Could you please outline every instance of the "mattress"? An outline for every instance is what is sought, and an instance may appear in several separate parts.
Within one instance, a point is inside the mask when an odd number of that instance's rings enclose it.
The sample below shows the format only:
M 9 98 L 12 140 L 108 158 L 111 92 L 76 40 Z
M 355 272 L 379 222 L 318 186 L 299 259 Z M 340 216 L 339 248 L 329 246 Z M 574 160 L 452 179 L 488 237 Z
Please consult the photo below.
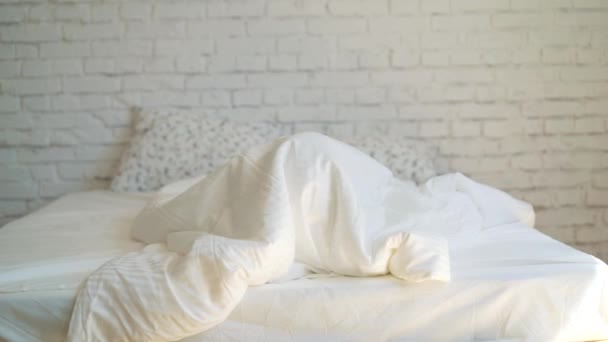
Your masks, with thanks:
M 330 274 L 311 274 L 295 280 L 250 288 L 243 300 L 224 323 L 206 332 L 189 338 L 184 341 L 308 341 L 312 339 L 323 341 L 356 341 L 379 340 L 417 341 L 424 340 L 478 341 L 504 339 L 527 340 L 529 336 L 546 336 L 547 340 L 566 341 L 608 339 L 608 266 L 597 259 L 567 246 L 523 225 L 511 224 L 485 230 L 475 239 L 450 241 L 452 280 L 447 284 L 436 282 L 407 283 L 390 276 L 366 278 L 343 277 Z M 142 248 L 140 244 L 129 239 L 130 222 L 150 196 L 97 191 L 67 195 L 36 212 L 0 228 L 0 340 L 17 341 L 61 341 L 65 337 L 73 305 L 80 283 L 94 270 L 113 257 Z

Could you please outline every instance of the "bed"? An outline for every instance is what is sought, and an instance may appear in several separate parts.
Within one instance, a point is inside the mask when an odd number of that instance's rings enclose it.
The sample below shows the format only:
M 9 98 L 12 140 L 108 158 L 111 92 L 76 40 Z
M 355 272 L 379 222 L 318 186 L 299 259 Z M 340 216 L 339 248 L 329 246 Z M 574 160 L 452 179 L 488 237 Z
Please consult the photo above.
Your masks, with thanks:
M 309 275 L 296 280 L 251 288 L 242 302 L 223 324 L 186 341 L 262 341 L 275 340 L 292 341 L 325 340 L 393 340 L 406 341 L 435 340 L 466 341 L 486 341 L 510 338 L 525 340 L 532 332 L 537 336 L 549 336 L 559 341 L 581 341 L 608 338 L 606 331 L 593 331 L 600 324 L 589 320 L 607 318 L 606 305 L 608 269 L 602 262 L 525 226 L 516 224 L 496 227 L 483 233 L 479 241 L 472 241 L 451 252 L 455 278 L 448 284 L 405 284 L 391 276 L 368 278 L 356 278 L 331 275 Z M 128 232 L 131 221 L 151 195 L 97 191 L 66 195 L 43 209 L 11 223 L 0 230 L 0 339 L 11 341 L 64 341 L 79 284 L 93 271 L 110 258 L 143 247 L 130 239 Z M 560 336 L 553 336 L 553 328 L 569 326 Z
M 250 288 L 222 323 L 202 333 L 182 339 L 186 341 L 364 341 L 372 340 L 419 341 L 587 341 L 608 339 L 608 266 L 599 260 L 543 235 L 524 221 L 490 226 L 477 234 L 451 238 L 449 252 L 451 278 L 448 282 L 440 281 L 407 282 L 390 275 L 370 277 L 350 277 L 328 272 L 307 272 Z M 0 341 L 65 341 L 77 295 L 88 277 L 114 258 L 142 250 L 144 244 L 131 239 L 131 229 L 137 216 L 155 195 L 151 192 L 125 192 L 135 190 L 148 190 L 205 170 L 189 168 L 174 170 L 166 165 L 188 165 L 187 160 L 163 159 L 148 163 L 132 160 L 132 156 L 147 155 L 148 148 L 158 149 L 143 136 L 134 139 L 142 150 L 129 150 L 114 185 L 116 191 L 99 191 L 68 194 L 44 208 L 0 228 Z M 417 151 L 380 147 L 377 141 L 366 146 L 388 155 L 415 156 L 414 162 L 403 167 L 393 166 L 405 178 L 421 180 L 434 176 Z M 209 160 L 223 157 L 235 151 L 224 151 L 222 156 L 206 155 L 195 158 Z M 237 136 L 248 135 L 248 146 L 255 135 L 229 128 Z M 167 147 L 167 132 L 176 130 L 166 125 L 162 145 Z M 271 134 L 264 129 L 259 139 L 265 139 Z M 215 144 L 219 138 L 210 136 L 208 140 Z M 180 148 L 193 149 L 180 141 Z M 211 169 L 222 160 L 206 165 Z M 191 136 L 200 136 L 201 132 L 190 132 Z M 173 157 L 177 148 L 169 148 Z M 155 131 L 148 126 L 143 132 Z M 175 124 L 184 125 L 182 118 Z M 175 120 L 173 115 L 164 119 Z M 227 133 L 219 130 L 220 137 Z

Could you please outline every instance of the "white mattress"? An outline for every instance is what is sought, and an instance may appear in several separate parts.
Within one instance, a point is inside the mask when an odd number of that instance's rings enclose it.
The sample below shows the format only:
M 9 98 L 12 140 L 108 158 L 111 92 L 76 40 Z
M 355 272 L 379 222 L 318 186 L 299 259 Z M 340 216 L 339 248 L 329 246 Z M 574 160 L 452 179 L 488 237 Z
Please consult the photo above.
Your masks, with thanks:
M 207 332 L 187 339 L 193 341 L 287 340 L 291 341 L 326 340 L 389 340 L 409 341 L 432 340 L 471 341 L 495 340 L 500 338 L 525 339 L 530 336 L 547 336 L 549 340 L 587 340 L 608 338 L 608 265 L 522 225 L 507 225 L 486 230 L 476 241 L 460 241 L 451 245 L 452 281 L 446 284 L 424 282 L 410 285 L 392 277 L 355 278 L 318 275 L 278 284 L 269 284 L 252 288 L 226 322 Z M 87 275 L 112 257 L 141 248 L 140 244 L 129 240 L 128 235 L 131 220 L 146 201 L 148 195 L 131 195 L 106 192 L 90 192 L 68 195 L 35 213 L 0 228 L 0 340 L 17 341 L 60 341 L 64 339 L 78 286 Z

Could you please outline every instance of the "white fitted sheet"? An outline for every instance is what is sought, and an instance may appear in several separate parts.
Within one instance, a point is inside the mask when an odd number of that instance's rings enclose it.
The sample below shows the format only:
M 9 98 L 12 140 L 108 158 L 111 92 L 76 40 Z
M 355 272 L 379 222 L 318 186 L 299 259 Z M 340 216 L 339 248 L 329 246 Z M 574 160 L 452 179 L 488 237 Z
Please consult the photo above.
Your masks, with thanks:
M 333 277 L 329 275 L 314 275 L 303 279 L 251 288 L 225 323 L 186 341 L 251 341 L 286 340 L 290 341 L 325 340 L 388 340 L 412 341 L 427 340 L 478 341 L 508 338 L 525 340 L 530 336 L 547 336 L 548 340 L 587 340 L 608 338 L 608 267 L 600 261 L 521 225 L 505 225 L 486 230 L 476 240 L 460 241 L 451 245 L 452 281 L 447 284 L 428 282 L 408 284 L 389 276 L 369 278 Z M 65 336 L 78 286 L 87 275 L 112 257 L 142 247 L 128 238 L 130 222 L 147 200 L 149 195 L 131 195 L 99 191 L 68 195 L 35 213 L 0 228 L 0 340 L 19 341 L 62 341 Z

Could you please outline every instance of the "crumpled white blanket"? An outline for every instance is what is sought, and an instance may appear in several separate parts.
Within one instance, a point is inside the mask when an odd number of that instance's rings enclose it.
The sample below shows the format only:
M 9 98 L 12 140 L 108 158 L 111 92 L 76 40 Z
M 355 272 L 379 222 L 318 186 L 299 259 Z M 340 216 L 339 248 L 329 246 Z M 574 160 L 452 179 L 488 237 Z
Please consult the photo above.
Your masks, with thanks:
M 278 280 L 288 272 L 295 261 L 317 272 L 331 272 L 353 276 L 372 276 L 390 273 L 406 281 L 450 281 L 448 238 L 453 235 L 474 234 L 485 227 L 514 222 L 533 224 L 534 216 L 531 206 L 495 189 L 478 184 L 460 174 L 451 174 L 434 178 L 421 187 L 394 178 L 388 169 L 353 147 L 316 133 L 303 133 L 280 139 L 235 157 L 222 168 L 183 191 L 159 193 L 138 216 L 132 229 L 132 237 L 149 244 L 144 250 L 128 254 L 107 263 L 88 278 L 78 296 L 70 324 L 68 341 L 173 341 L 199 333 L 221 323 L 242 298 L 248 287 Z

